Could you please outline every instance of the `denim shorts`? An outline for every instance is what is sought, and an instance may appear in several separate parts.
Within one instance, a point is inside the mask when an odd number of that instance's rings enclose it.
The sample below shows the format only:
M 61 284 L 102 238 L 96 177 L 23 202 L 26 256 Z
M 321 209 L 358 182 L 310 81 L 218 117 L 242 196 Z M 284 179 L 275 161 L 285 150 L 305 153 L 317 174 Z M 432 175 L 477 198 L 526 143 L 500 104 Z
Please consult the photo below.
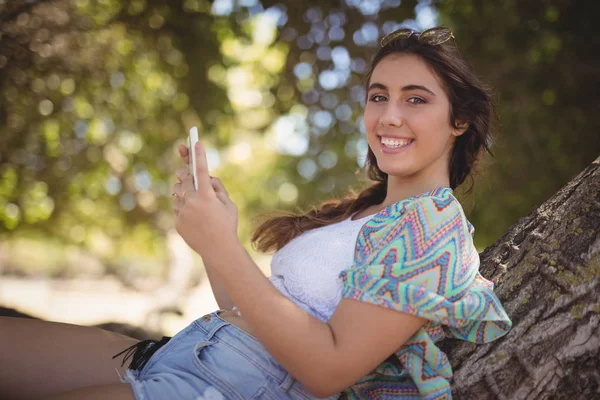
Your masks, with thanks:
M 140 371 L 128 369 L 122 381 L 131 384 L 136 400 L 235 400 L 258 399 L 277 400 L 281 399 L 304 400 L 317 399 L 273 358 L 258 340 L 243 330 L 219 317 L 219 310 L 199 318 L 177 334 L 155 352 Z M 325 398 L 329 400 L 337 399 L 338 395 Z

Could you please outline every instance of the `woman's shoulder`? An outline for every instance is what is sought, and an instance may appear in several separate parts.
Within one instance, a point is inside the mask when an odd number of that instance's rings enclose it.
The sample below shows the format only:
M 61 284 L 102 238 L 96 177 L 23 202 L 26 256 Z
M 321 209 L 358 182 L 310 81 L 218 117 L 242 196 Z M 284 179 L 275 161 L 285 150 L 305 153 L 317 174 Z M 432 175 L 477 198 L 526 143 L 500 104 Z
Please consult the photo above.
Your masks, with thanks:
M 468 220 L 459 201 L 453 194 L 452 188 L 442 187 L 397 202 L 385 208 L 364 224 L 359 235 L 359 246 L 362 242 L 377 243 L 387 243 L 391 245 L 398 238 L 406 238 L 407 231 L 414 232 L 408 236 L 414 240 L 418 238 L 437 237 L 443 232 L 462 232 L 461 236 L 474 236 L 474 227 Z

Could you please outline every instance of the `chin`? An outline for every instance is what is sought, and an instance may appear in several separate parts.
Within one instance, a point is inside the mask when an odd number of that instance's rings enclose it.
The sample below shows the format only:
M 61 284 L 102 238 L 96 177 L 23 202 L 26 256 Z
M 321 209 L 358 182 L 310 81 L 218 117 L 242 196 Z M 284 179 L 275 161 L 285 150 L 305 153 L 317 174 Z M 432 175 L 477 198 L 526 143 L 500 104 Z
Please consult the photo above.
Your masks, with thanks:
M 388 175 L 388 180 L 392 178 L 397 178 L 404 179 L 409 178 L 412 174 L 401 171 L 393 171 L 387 172 L 383 171 Z
M 402 170 L 404 169 L 392 168 L 388 168 L 386 169 L 380 168 L 382 172 L 386 173 L 388 175 L 388 179 L 393 178 L 391 177 L 406 178 L 411 176 L 415 174 L 414 173 L 410 171 Z
M 381 160 L 378 160 L 378 168 L 389 176 L 395 176 L 404 177 L 412 175 L 417 171 L 415 169 L 408 166 L 398 164 L 405 164 L 396 162 L 395 163 L 385 162 L 381 162 Z

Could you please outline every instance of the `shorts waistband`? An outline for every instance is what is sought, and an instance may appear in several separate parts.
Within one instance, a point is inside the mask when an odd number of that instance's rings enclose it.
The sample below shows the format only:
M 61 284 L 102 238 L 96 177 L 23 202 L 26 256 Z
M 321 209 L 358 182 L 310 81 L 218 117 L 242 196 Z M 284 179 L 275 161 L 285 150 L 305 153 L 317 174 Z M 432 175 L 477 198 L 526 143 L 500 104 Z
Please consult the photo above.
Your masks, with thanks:
M 201 317 L 194 321 L 195 325 L 206 333 L 206 340 L 211 340 L 219 330 L 226 326 L 231 326 L 234 330 L 228 330 L 229 334 L 232 334 L 238 337 L 244 335 L 242 341 L 252 344 L 254 342 L 256 342 L 257 351 L 252 354 L 252 357 L 260 357 L 260 367 L 266 373 L 270 375 L 279 385 L 280 389 L 287 392 L 296 381 L 294 377 L 277 362 L 260 343 L 249 334 L 240 328 L 221 318 L 218 313 L 226 310 L 218 310 Z

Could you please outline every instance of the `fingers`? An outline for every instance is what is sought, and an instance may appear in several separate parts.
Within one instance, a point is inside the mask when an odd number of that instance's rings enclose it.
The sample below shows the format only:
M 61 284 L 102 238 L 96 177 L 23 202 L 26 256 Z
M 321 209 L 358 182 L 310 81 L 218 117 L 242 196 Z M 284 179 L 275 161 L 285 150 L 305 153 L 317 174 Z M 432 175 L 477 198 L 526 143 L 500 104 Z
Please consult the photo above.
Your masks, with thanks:
M 177 169 L 179 182 L 173 185 L 173 193 L 178 197 L 184 198 L 185 193 L 186 189 L 189 190 L 193 187 L 193 183 L 190 183 L 186 186 L 184 182 L 185 178 L 189 178 L 191 175 L 188 170 L 184 168 Z M 219 178 L 214 177 L 210 177 L 212 186 L 215 193 L 223 195 L 226 199 L 229 196 L 227 191 Z M 180 169 L 181 173 L 179 174 Z
M 219 178 L 213 177 L 211 177 L 211 181 L 214 189 L 216 193 L 223 193 L 228 196 L 228 193 L 224 186 Z
M 184 192 L 192 192 L 196 191 L 195 186 L 193 181 L 193 177 L 189 172 L 186 177 L 181 181 L 181 190 Z
M 200 144 L 196 152 L 197 162 L 196 162 L 198 178 L 198 185 L 203 184 L 205 188 L 211 187 L 220 200 L 225 202 L 230 201 L 228 193 L 220 179 L 212 177 L 208 174 L 208 169 L 205 150 Z M 173 193 L 178 197 L 182 199 L 187 191 L 195 191 L 192 175 L 189 170 L 190 158 L 190 151 L 188 147 L 184 145 L 179 145 L 177 149 L 180 156 L 189 167 L 184 167 L 178 168 L 175 174 L 179 182 L 173 186 Z
M 197 142 L 195 146 L 196 162 L 196 170 L 198 190 L 201 193 L 208 193 L 213 192 L 211 180 L 208 170 L 205 148 L 201 144 L 200 142 Z
M 182 184 L 183 183 L 179 182 L 174 185 L 173 186 L 173 193 L 176 197 L 180 197 L 183 198 L 185 193 L 185 191 L 182 186 Z
M 181 158 L 182 158 L 186 165 L 189 165 L 189 150 L 187 146 L 183 145 L 179 145 L 178 147 L 178 151 Z
M 174 213 L 176 216 L 180 214 L 179 213 L 184 203 L 184 199 L 180 197 L 175 197 L 173 200 L 172 205 L 172 209 Z
M 178 182 L 182 182 L 184 179 L 190 175 L 191 175 L 188 168 L 186 167 L 179 167 L 175 172 L 175 174 L 178 180 Z
M 219 178 L 213 178 L 211 179 L 213 187 L 213 188 L 215 192 L 218 199 L 225 204 L 229 204 L 230 205 L 234 204 L 232 200 L 231 200 L 227 191 Z

